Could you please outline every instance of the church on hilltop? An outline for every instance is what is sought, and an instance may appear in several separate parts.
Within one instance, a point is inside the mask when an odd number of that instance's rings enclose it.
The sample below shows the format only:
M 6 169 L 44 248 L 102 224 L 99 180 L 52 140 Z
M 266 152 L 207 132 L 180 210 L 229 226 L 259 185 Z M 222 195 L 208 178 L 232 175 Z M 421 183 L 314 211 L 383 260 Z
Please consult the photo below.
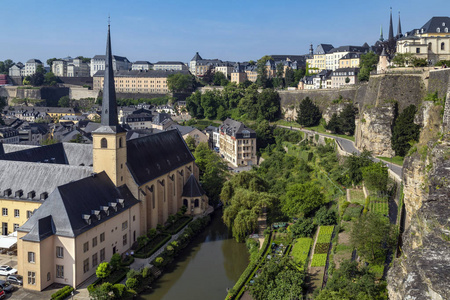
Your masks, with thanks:
M 41 291 L 54 282 L 77 287 L 94 274 L 98 263 L 109 261 L 114 253 L 124 253 L 149 229 L 165 223 L 169 215 L 176 213 L 184 205 L 188 207 L 187 214 L 202 214 L 209 208 L 208 199 L 198 182 L 199 172 L 194 159 L 178 130 L 166 131 L 126 141 L 126 132 L 118 122 L 111 47 L 110 30 L 108 25 L 101 126 L 93 132 L 93 145 L 72 145 L 61 144 L 32 148 L 9 149 L 10 145 L 0 146 L 0 166 L 7 174 L 0 175 L 1 202 L 5 205 L 10 205 L 21 219 L 13 226 L 17 233 L 18 273 L 23 275 L 23 285 L 25 289 Z M 11 228 L 4 231 L 7 235 Z

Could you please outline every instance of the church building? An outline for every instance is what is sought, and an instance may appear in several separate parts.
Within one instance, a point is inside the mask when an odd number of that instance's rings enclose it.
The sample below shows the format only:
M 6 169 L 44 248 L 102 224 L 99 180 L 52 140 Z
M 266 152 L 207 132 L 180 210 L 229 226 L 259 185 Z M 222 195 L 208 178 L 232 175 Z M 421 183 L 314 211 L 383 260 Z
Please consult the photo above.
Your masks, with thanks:
M 114 253 L 123 253 L 129 250 L 138 237 L 159 224 L 164 224 L 169 215 L 176 213 L 183 205 L 188 206 L 187 214 L 203 214 L 208 208 L 208 199 L 198 182 L 199 172 L 194 158 L 180 134 L 177 130 L 166 131 L 126 141 L 126 132 L 118 122 L 111 47 L 110 30 L 108 25 L 101 126 L 93 132 L 93 144 L 90 149 L 83 149 L 92 159 L 91 165 L 68 165 L 69 155 L 52 154 L 54 158 L 29 159 L 34 155 L 15 155 L 6 153 L 0 156 L 0 164 L 23 164 L 31 166 L 38 176 L 39 168 L 52 165 L 48 172 L 60 162 L 60 169 L 74 170 L 47 189 L 52 188 L 45 197 L 35 201 L 38 208 L 31 214 L 26 222 L 17 229 L 18 273 L 24 276 L 23 285 L 25 289 L 41 291 L 53 283 L 67 284 L 76 287 L 95 274 L 96 266 L 103 261 L 109 261 Z M 55 150 L 64 151 L 65 147 L 52 145 Z M 21 150 L 27 152 L 44 152 L 34 149 Z M 25 186 L 20 188 L 26 193 L 30 188 Z M 39 190 L 38 182 L 32 188 Z M 20 162 L 10 161 L 19 158 Z

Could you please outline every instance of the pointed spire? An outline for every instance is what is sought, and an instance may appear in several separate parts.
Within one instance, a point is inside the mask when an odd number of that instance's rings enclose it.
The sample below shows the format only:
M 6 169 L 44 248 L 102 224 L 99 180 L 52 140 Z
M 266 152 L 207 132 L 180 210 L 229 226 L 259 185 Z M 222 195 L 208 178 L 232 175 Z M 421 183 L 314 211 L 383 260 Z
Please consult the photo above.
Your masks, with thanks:
M 312 56 L 313 54 L 313 44 L 312 43 L 310 44 L 309 55 Z
M 110 32 L 110 24 L 108 24 L 108 33 L 107 38 L 106 57 L 105 62 L 104 81 L 103 92 L 102 107 L 101 124 L 105 126 L 118 126 L 118 120 L 116 98 L 113 67 L 112 58 L 111 43 Z
M 383 29 L 381 24 L 380 29 L 380 37 L 379 39 L 382 43 L 384 40 L 383 33 Z
M 398 25 L 397 38 L 400 38 L 404 35 L 402 35 L 401 25 L 400 14 L 400 10 L 398 13 L 399 20 L 398 18 Z
M 393 30 L 392 12 L 392 6 L 390 9 L 390 20 L 389 31 L 389 35 L 388 39 L 389 41 L 394 39 Z

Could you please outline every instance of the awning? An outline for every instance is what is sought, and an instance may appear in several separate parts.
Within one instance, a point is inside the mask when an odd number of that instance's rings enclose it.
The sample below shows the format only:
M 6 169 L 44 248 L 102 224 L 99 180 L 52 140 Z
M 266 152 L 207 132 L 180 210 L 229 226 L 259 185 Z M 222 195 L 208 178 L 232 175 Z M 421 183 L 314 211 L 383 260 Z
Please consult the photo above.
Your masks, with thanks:
M 8 249 L 13 246 L 13 245 L 17 243 L 17 235 L 16 237 L 6 236 L 0 236 L 0 248 Z

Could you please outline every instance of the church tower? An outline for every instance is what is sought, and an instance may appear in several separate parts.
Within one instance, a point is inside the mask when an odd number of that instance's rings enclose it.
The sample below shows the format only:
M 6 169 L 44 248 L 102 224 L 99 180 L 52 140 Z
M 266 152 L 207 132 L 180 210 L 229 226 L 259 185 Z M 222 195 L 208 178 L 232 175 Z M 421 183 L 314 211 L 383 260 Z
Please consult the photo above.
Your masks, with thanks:
M 93 140 L 93 170 L 97 173 L 105 171 L 117 187 L 125 184 L 125 174 L 127 157 L 126 140 L 126 131 L 119 125 L 118 120 L 116 98 L 111 48 L 110 25 L 108 25 L 104 79 L 102 107 L 101 126 L 96 130 L 92 132 Z
M 400 10 L 398 14 L 399 18 L 398 23 L 398 27 L 396 39 L 398 39 L 402 37 L 403 37 L 402 32 L 401 26 L 400 15 Z
M 389 33 L 388 40 L 390 41 L 394 39 L 393 28 L 392 13 L 392 6 L 390 9 L 390 18 Z

